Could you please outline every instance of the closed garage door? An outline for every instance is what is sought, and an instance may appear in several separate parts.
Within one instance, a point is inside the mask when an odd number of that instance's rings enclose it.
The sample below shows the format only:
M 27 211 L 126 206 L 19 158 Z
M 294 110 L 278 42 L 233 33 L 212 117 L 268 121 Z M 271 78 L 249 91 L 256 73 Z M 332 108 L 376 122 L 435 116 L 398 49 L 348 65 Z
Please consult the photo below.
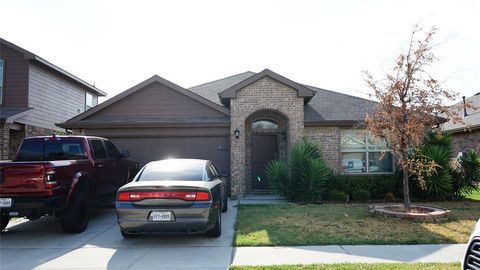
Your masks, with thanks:
M 194 137 L 135 137 L 121 138 L 109 137 L 120 150 L 129 150 L 132 160 L 139 162 L 141 167 L 150 161 L 168 158 L 194 158 L 211 160 L 221 172 L 225 172 L 229 173 L 230 167 L 229 136 L 196 136 Z

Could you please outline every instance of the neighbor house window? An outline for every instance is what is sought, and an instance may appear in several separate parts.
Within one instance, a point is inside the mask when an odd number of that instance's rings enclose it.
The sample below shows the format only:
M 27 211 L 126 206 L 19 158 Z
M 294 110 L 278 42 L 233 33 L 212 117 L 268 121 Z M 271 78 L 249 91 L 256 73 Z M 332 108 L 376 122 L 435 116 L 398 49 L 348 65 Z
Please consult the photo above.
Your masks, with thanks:
M 86 102 L 85 109 L 87 110 L 97 105 L 97 101 L 91 93 L 87 92 L 86 93 Z
M 0 104 L 4 103 L 3 102 L 3 98 L 4 80 L 4 67 L 5 61 L 2 59 L 0 59 Z
M 364 130 L 341 130 L 341 138 L 342 172 L 347 173 L 386 173 L 393 172 L 394 164 L 392 151 L 388 147 L 386 141 L 382 139 L 374 137 Z

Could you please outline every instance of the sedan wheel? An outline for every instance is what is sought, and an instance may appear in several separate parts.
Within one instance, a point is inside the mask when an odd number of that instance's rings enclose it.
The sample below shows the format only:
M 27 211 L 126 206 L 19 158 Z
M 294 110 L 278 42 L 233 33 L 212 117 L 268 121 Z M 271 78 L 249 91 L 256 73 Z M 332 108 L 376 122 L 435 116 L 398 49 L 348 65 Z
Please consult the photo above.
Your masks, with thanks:
M 134 234 L 123 231 L 125 230 L 120 229 L 121 235 L 125 238 L 135 238 L 139 236 L 139 234 Z
M 221 234 L 221 211 L 218 211 L 217 221 L 216 222 L 214 228 L 206 232 L 206 235 L 209 237 L 219 237 Z

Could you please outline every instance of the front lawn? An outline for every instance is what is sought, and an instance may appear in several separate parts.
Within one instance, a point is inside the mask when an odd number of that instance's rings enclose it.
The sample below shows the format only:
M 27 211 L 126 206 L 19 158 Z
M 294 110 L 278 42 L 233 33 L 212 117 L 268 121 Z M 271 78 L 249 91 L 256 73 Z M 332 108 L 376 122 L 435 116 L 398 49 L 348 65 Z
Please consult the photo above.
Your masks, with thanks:
M 240 205 L 237 218 L 235 237 L 235 246 L 274 246 L 352 244 L 350 245 L 367 244 L 413 244 L 466 243 L 473 227 L 480 216 L 480 202 L 436 202 L 431 204 L 452 210 L 448 221 L 440 222 L 416 222 L 405 220 L 372 216 L 368 210 L 368 204 L 331 204 L 309 205 Z
M 476 200 L 480 201 L 480 189 L 478 189 L 476 190 L 470 194 L 466 196 L 467 199 Z
M 460 268 L 460 263 L 442 264 L 432 263 L 424 264 L 416 263 L 414 264 L 331 264 L 309 265 L 291 265 L 269 266 L 235 266 L 228 268 L 231 270 L 456 270 Z

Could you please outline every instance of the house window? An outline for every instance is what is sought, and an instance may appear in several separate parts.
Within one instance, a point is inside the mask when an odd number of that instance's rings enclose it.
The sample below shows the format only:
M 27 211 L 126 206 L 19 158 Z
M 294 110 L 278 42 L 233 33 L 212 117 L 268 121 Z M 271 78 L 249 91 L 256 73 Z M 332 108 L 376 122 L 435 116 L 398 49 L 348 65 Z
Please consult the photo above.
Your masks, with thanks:
M 92 94 L 88 92 L 86 92 L 86 100 L 85 109 L 87 110 L 97 105 L 97 101 L 96 100 Z
M 385 140 L 373 136 L 363 130 L 341 130 L 342 173 L 389 173 L 393 172 L 394 166 L 393 156 L 392 152 L 388 147 Z
M 3 101 L 3 97 L 4 81 L 4 67 L 5 61 L 2 59 L 0 59 L 0 103 L 1 105 Z

